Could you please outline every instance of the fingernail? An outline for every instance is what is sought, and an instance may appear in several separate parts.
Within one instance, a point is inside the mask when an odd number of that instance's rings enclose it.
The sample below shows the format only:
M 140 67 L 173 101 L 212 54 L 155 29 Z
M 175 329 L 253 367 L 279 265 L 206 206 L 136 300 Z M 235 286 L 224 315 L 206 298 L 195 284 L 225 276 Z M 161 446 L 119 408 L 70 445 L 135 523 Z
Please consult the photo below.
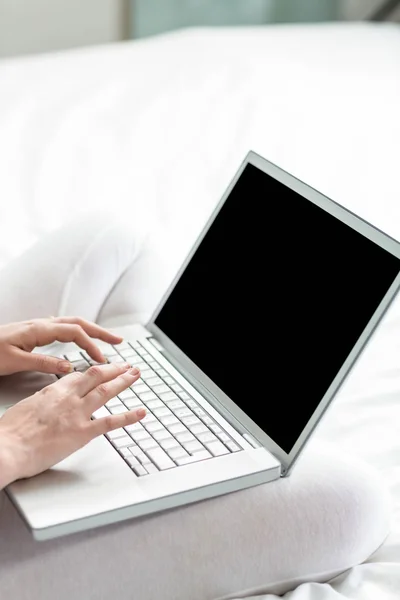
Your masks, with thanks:
M 146 414 L 146 410 L 143 408 L 139 408 L 136 412 L 136 416 L 139 418 L 143 418 Z
M 73 371 L 73 367 L 72 364 L 66 361 L 63 361 L 58 364 L 59 371 L 63 372 L 64 373 L 70 373 Z
M 122 369 L 127 370 L 131 367 L 130 366 L 128 363 L 122 363 L 120 366 Z
M 129 372 L 129 374 L 134 375 L 136 375 L 140 373 L 140 370 L 137 368 L 136 367 L 132 368 Z

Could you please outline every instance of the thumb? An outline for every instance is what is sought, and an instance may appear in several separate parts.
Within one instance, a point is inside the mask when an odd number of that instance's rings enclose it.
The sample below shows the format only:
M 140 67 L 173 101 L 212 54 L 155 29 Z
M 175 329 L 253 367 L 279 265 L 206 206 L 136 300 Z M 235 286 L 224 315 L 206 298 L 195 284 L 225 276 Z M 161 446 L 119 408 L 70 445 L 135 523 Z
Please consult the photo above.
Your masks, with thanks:
M 20 349 L 16 355 L 17 364 L 16 365 L 18 371 L 39 371 L 44 373 L 65 374 L 71 373 L 73 370 L 72 364 L 65 360 L 55 357 L 34 353 L 26 352 Z

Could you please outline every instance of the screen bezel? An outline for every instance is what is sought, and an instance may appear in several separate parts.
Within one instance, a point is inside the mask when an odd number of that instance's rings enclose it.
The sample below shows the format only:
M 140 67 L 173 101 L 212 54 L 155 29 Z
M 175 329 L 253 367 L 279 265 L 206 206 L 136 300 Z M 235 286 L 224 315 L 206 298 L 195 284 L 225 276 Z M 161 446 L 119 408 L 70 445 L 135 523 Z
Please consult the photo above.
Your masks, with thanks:
M 252 151 L 250 151 L 239 168 L 168 289 L 151 317 L 146 327 L 162 345 L 171 357 L 175 366 L 179 365 L 184 374 L 194 383 L 210 402 L 216 406 L 220 412 L 242 432 L 246 430 L 274 455 L 278 458 L 282 466 L 282 475 L 287 474 L 315 428 L 338 391 L 374 331 L 395 297 L 400 287 L 400 271 L 386 293 L 339 371 L 309 419 L 291 450 L 288 454 L 240 408 L 201 370 L 179 348 L 155 323 L 158 316 L 180 278 L 246 166 L 250 164 L 264 172 L 351 227 L 396 257 L 400 259 L 400 243 L 348 210 Z M 241 331 L 246 332 L 249 328 L 257 330 L 257 319 L 243 323 L 238 323 L 238 342 L 240 343 Z M 266 349 L 269 341 L 265 340 Z M 260 340 L 261 346 L 264 340 Z

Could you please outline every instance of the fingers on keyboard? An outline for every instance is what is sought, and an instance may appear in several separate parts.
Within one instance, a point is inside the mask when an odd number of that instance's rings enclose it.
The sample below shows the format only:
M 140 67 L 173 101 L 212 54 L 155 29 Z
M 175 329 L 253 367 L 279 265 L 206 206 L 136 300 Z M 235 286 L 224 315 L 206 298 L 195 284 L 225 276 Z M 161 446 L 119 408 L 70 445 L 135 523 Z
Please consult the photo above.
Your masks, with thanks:
M 194 400 L 154 357 L 138 342 L 124 342 L 118 345 L 99 344 L 101 351 L 110 363 L 125 362 L 140 369 L 141 375 L 137 382 L 107 402 L 105 406 L 108 414 L 117 415 L 143 407 L 147 409 L 147 415 L 142 421 L 115 430 L 107 434 L 107 438 L 131 468 L 134 473 L 139 477 L 225 455 L 242 450 L 238 443 Z M 73 364 L 75 370 L 83 372 L 95 363 L 86 352 L 79 350 L 66 354 L 65 358 Z

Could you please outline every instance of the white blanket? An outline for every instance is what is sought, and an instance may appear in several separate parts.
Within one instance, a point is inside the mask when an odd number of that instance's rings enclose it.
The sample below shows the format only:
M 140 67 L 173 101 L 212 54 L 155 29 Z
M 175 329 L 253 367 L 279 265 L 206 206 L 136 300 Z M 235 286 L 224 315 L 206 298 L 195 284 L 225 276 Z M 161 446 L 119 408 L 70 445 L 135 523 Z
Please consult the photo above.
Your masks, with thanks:
M 40 235 L 81 212 L 111 206 L 135 226 L 151 232 L 167 257 L 170 278 L 249 148 L 255 150 L 400 240 L 399 164 L 400 148 L 400 29 L 395 26 L 375 26 L 362 24 L 190 30 L 138 42 L 0 62 L 0 266 L 29 246 Z M 400 300 L 393 307 L 315 436 L 326 438 L 377 466 L 385 475 L 395 503 L 392 535 L 370 560 L 328 585 L 305 584 L 287 596 L 292 600 L 377 600 L 396 600 L 400 591 Z

